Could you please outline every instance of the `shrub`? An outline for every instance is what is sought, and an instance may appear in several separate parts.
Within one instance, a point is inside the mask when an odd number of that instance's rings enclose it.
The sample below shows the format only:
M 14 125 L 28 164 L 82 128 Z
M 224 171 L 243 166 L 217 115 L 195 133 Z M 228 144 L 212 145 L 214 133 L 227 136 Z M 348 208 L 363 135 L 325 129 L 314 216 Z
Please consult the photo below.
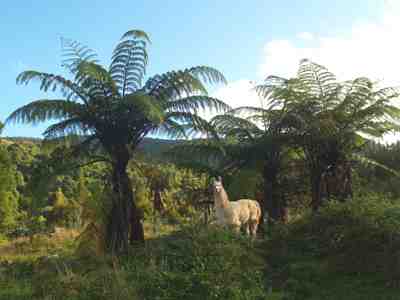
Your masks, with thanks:
M 266 299 L 264 272 L 264 263 L 253 243 L 248 238 L 213 228 L 207 229 L 196 225 L 187 227 L 178 233 L 154 240 L 147 241 L 145 247 L 134 247 L 131 254 L 118 259 L 114 257 L 86 257 L 79 260 L 70 260 L 59 257 L 44 260 L 37 265 L 35 277 L 36 297 L 54 297 L 50 299 L 181 299 Z
M 366 272 L 372 274 L 382 274 L 388 283 L 398 283 L 400 278 L 400 205 L 391 201 L 372 196 L 364 198 L 359 198 L 343 203 L 333 201 L 328 203 L 315 215 L 309 214 L 285 227 L 276 226 L 271 236 L 270 246 L 270 255 L 274 255 L 274 264 L 283 264 L 290 257 L 294 260 L 299 257 L 306 255 L 311 259 L 316 258 L 324 258 L 328 263 L 328 269 L 332 271 L 338 271 L 344 274 L 358 274 Z
M 130 281 L 137 284 L 137 289 L 144 299 L 265 299 L 263 272 L 263 261 L 250 241 L 245 237 L 239 237 L 230 232 L 213 228 L 207 229 L 197 226 L 190 226 L 175 236 L 166 238 L 158 245 L 149 246 L 139 255 L 127 257 L 123 264 L 123 268 L 130 270 Z

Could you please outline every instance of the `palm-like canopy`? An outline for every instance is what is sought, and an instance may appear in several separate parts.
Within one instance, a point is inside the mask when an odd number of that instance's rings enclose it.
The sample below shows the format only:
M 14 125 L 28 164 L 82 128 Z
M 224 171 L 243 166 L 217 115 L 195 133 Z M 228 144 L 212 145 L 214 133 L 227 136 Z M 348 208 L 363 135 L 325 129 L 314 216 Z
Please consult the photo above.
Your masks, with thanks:
M 7 122 L 37 123 L 49 120 L 60 120 L 48 128 L 44 133 L 45 139 L 62 138 L 72 135 L 86 135 L 87 142 L 98 140 L 111 155 L 113 151 L 109 148 L 115 145 L 129 145 L 134 148 L 146 134 L 154 133 L 177 137 L 184 137 L 190 128 L 202 131 L 210 130 L 209 124 L 196 114 L 203 108 L 227 109 L 226 105 L 219 100 L 209 97 L 203 83 L 225 82 L 223 75 L 213 68 L 201 66 L 150 77 L 144 82 L 148 57 L 146 47 L 149 42 L 148 35 L 144 31 L 133 30 L 125 33 L 113 53 L 111 63 L 108 70 L 99 64 L 93 51 L 77 42 L 65 41 L 63 47 L 65 58 L 62 64 L 74 75 L 71 81 L 62 76 L 36 71 L 25 71 L 18 76 L 17 83 L 26 84 L 33 80 L 39 81 L 41 91 L 61 91 L 63 99 L 42 99 L 34 101 L 16 110 L 8 117 Z
M 296 148 L 293 141 L 297 134 L 297 130 L 295 126 L 292 113 L 288 107 L 284 106 L 277 106 L 266 97 L 259 91 L 258 91 L 263 101 L 267 104 L 266 108 L 262 107 L 240 107 L 233 110 L 226 114 L 218 116 L 213 119 L 213 124 L 223 136 L 236 140 L 243 150 L 234 152 L 233 159 L 245 165 L 254 166 L 262 173 L 264 194 L 263 205 L 264 211 L 267 211 L 271 220 L 286 220 L 287 213 L 282 186 L 282 180 L 283 170 L 288 161 L 296 158 Z M 268 80 L 277 80 L 274 76 Z
M 222 138 L 218 144 L 225 150 L 220 152 L 216 145 L 207 141 L 193 147 L 201 150 L 198 154 L 204 157 L 221 157 L 218 161 L 222 165 L 243 165 L 250 162 L 256 165 L 263 161 L 266 197 L 270 202 L 280 202 L 275 197 L 273 187 L 282 164 L 282 159 L 294 148 L 301 148 L 311 175 L 311 183 L 315 207 L 319 206 L 321 191 L 321 180 L 328 170 L 343 178 L 350 189 L 333 195 L 341 197 L 351 194 L 351 179 L 350 162 L 355 160 L 364 164 L 371 164 L 390 169 L 362 156 L 358 153 L 369 137 L 379 137 L 388 132 L 400 130 L 397 120 L 400 116 L 400 109 L 391 103 L 399 96 L 399 90 L 395 88 L 376 89 L 372 81 L 366 78 L 358 78 L 350 81 L 338 82 L 333 74 L 322 66 L 303 59 L 296 78 L 289 79 L 273 76 L 268 77 L 263 84 L 256 86 L 257 93 L 269 104 L 266 108 L 254 107 L 241 107 L 214 118 L 212 122 Z M 338 184 L 345 186 L 344 181 Z
M 214 168 L 210 170 L 215 174 L 230 173 L 245 168 L 256 169 L 263 174 L 264 182 L 264 191 L 263 212 L 268 210 L 269 218 L 276 220 L 285 218 L 281 199 L 283 195 L 280 193 L 279 180 L 283 162 L 292 150 L 290 147 L 293 134 L 291 115 L 287 109 L 270 106 L 266 108 L 256 107 L 240 107 L 216 116 L 210 122 L 218 134 L 218 139 L 194 141 L 177 147 L 173 150 L 181 163 L 186 154 L 190 152 L 190 156 L 185 159 L 193 165 L 194 158 L 198 164 Z
M 399 89 L 390 87 L 376 90 L 374 83 L 370 80 L 362 77 L 350 81 L 338 82 L 335 76 L 324 67 L 304 59 L 300 64 L 299 70 L 296 78 L 288 79 L 273 77 L 268 78 L 266 83 L 257 87 L 258 91 L 266 97 L 270 99 L 271 105 L 284 108 L 290 111 L 291 121 L 297 132 L 297 144 L 303 148 L 312 179 L 314 205 L 319 206 L 320 183 L 321 177 L 328 167 L 334 168 L 347 163 L 353 159 L 361 159 L 355 153 L 359 151 L 364 142 L 365 138 L 374 137 L 380 137 L 387 132 L 400 130 L 399 124 L 396 122 L 400 116 L 400 109 L 391 103 L 400 96 Z
M 335 75 L 322 66 L 306 60 L 302 60 L 296 78 L 290 80 L 275 77 L 273 83 L 267 83 L 257 87 L 258 91 L 270 99 L 272 105 L 286 108 L 290 110 L 294 125 L 303 139 L 321 138 L 334 141 L 339 144 L 354 143 L 354 139 L 359 139 L 360 134 L 367 137 L 380 137 L 387 132 L 400 130 L 400 126 L 396 121 L 400 116 L 400 109 L 391 102 L 400 96 L 399 89 L 391 87 L 376 90 L 374 83 L 367 78 L 362 77 L 343 82 L 337 82 Z
M 39 81 L 41 91 L 59 91 L 63 97 L 56 99 L 42 99 L 34 101 L 14 111 L 8 118 L 6 122 L 36 123 L 48 120 L 58 120 L 55 124 L 48 127 L 44 133 L 46 140 L 62 140 L 77 135 L 83 136 L 79 143 L 74 145 L 72 154 L 76 155 L 80 153 L 93 154 L 93 149 L 102 149 L 107 153 L 112 165 L 112 179 L 114 194 L 113 205 L 107 230 L 109 247 L 113 251 L 126 251 L 128 242 L 129 223 L 133 224 L 130 234 L 133 240 L 143 240 L 143 231 L 133 199 L 130 180 L 126 171 L 132 152 L 144 137 L 149 134 L 159 134 L 174 137 L 183 137 L 195 131 L 212 132 L 212 126 L 197 114 L 202 109 L 227 110 L 228 106 L 221 101 L 208 96 L 204 83 L 225 83 L 223 75 L 212 67 L 201 66 L 170 72 L 145 79 L 148 60 L 147 45 L 150 41 L 146 33 L 139 30 L 131 30 L 124 34 L 114 50 L 110 66 L 106 68 L 99 64 L 96 54 L 90 49 L 74 41 L 63 41 L 64 60 L 62 65 L 73 75 L 71 80 L 58 75 L 35 71 L 25 71 L 18 76 L 17 83 L 26 84 L 34 80 Z

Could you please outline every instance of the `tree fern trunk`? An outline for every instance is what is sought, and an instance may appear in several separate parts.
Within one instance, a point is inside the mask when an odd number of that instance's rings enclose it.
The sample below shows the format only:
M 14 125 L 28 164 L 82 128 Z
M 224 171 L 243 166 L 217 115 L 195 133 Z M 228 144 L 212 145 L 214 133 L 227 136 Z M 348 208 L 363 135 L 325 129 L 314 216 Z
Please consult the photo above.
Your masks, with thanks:
M 331 196 L 335 199 L 342 201 L 352 198 L 353 194 L 352 187 L 352 173 L 351 166 L 349 162 L 342 162 L 336 165 L 332 172 L 327 177 L 327 186 L 331 192 L 329 196 Z
M 286 201 L 282 201 L 281 193 L 279 185 L 278 178 L 279 167 L 275 166 L 272 166 L 268 163 L 266 163 L 263 173 L 264 185 L 264 190 L 263 211 L 262 213 L 264 218 L 265 213 L 268 213 L 268 219 L 270 224 L 277 221 L 284 221 L 286 218 L 287 209 L 286 206 Z
M 319 172 L 314 171 L 311 175 L 311 192 L 312 196 L 311 203 L 312 209 L 314 212 L 318 210 L 322 204 L 321 185 L 322 174 Z
M 135 204 L 131 181 L 127 173 L 127 167 L 129 160 L 129 151 L 124 147 L 118 147 L 115 152 L 112 176 L 113 193 L 112 198 L 112 207 L 109 216 L 107 227 L 106 244 L 109 251 L 116 254 L 124 253 L 128 250 L 129 242 L 140 242 L 144 241 L 144 235 L 142 221 Z
M 131 244 L 136 243 L 140 243 L 144 242 L 144 231 L 142 221 L 142 217 L 137 208 L 135 204 L 136 203 L 133 203 L 132 208 L 130 222 L 130 240 Z

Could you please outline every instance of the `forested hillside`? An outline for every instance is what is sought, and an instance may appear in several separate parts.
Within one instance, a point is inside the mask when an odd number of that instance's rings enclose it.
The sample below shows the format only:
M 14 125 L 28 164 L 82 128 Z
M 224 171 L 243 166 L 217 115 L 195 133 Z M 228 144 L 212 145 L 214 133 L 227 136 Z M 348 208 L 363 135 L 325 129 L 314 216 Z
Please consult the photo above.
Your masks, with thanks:
M 39 91 L 59 97 L 32 100 L 14 110 L 4 121 L 5 127 L 15 123 L 28 125 L 51 121 L 41 139 L 0 137 L 0 299 L 247 299 L 398 299 L 400 278 L 400 144 L 383 145 L 373 142 L 386 134 L 400 132 L 400 108 L 393 103 L 400 99 L 400 88 L 383 86 L 364 76 L 342 81 L 325 67 L 307 59 L 300 60 L 296 75 L 290 79 L 272 74 L 253 88 L 262 105 L 233 107 L 207 93 L 208 86 L 228 83 L 223 74 L 213 67 L 201 65 L 148 76 L 150 35 L 141 30 L 128 30 L 117 43 L 107 66 L 100 62 L 95 51 L 76 41 L 62 40 L 62 75 L 32 70 L 24 71 L 17 76 L 17 84 L 25 85 L 39 82 Z
M 212 298 L 206 291 L 215 290 L 215 279 L 222 270 L 203 269 L 204 281 L 202 287 L 190 286 L 199 280 L 197 267 L 188 267 L 195 261 L 226 268 L 225 274 L 231 274 L 219 283 L 224 292 L 217 292 L 217 297 L 237 295 L 238 299 L 257 299 L 273 287 L 274 292 L 270 296 L 280 300 L 285 290 L 300 299 L 312 299 L 343 293 L 342 298 L 373 295 L 374 299 L 396 299 L 397 291 L 383 287 L 398 274 L 385 237 L 385 230 L 394 230 L 396 224 L 399 178 L 377 166 L 369 167 L 360 164 L 354 167 L 355 202 L 347 205 L 333 204 L 325 209 L 317 219 L 308 220 L 309 216 L 297 219 L 307 205 L 309 194 L 293 196 L 288 204 L 292 221 L 288 224 L 275 227 L 274 231 L 266 227 L 269 242 L 261 240 L 252 246 L 248 245 L 245 238 L 238 238 L 205 226 L 212 218 L 208 210 L 213 197 L 209 193 L 209 175 L 182 168 L 170 163 L 160 162 L 163 155 L 157 155 L 176 142 L 146 140 L 153 160 L 149 161 L 146 155 L 140 156 L 144 159 L 131 164 L 129 172 L 133 179 L 135 193 L 144 216 L 146 237 L 151 239 L 148 246 L 154 248 L 151 253 L 134 254 L 136 258 L 119 261 L 123 268 L 136 266 L 143 274 L 109 268 L 109 262 L 100 260 L 105 273 L 94 275 L 88 255 L 100 255 L 102 239 L 96 232 L 102 225 L 102 211 L 107 204 L 102 195 L 107 188 L 104 184 L 107 167 L 101 163 L 70 170 L 56 176 L 40 178 L 43 174 L 39 169 L 48 161 L 52 153 L 38 140 L 19 138 L 15 140 L 4 139 L 1 148 L 1 241 L 0 246 L 2 270 L 13 270 L 3 280 L 2 299 L 30 299 L 32 290 L 40 299 L 52 289 L 54 295 L 68 295 L 72 300 L 77 291 L 96 297 L 103 295 L 130 295 L 138 292 L 147 299 L 165 294 L 166 299 L 183 295 L 178 282 L 187 281 L 187 292 Z M 365 150 L 365 154 L 396 169 L 400 169 L 400 149 L 398 145 L 385 146 L 372 143 Z M 229 193 L 236 196 L 254 194 L 254 188 L 260 188 L 260 180 L 250 185 L 248 181 L 231 179 L 227 178 Z M 173 262 L 180 262 L 183 267 L 164 266 L 167 277 L 159 277 L 146 265 L 148 260 L 167 256 Z M 253 295 L 241 295 L 240 283 L 247 285 L 252 282 Z M 96 280 L 107 280 L 112 287 L 104 289 L 96 284 Z M 198 229 L 181 226 L 198 218 Z M 84 265 L 67 258 L 73 253 L 85 261 Z M 53 267 L 61 264 L 67 269 L 55 276 Z M 129 278 L 136 276 L 136 284 L 129 284 L 118 277 Z M 381 244 L 386 257 L 375 257 Z M 243 178 L 249 175 L 249 171 L 244 170 L 234 175 Z M 245 272 L 239 264 L 244 258 L 248 267 Z M 239 286 L 232 287 L 229 280 L 239 280 Z M 376 267 L 383 270 L 382 276 L 375 276 Z M 377 229 L 369 222 L 384 222 Z M 248 265 L 249 253 L 253 253 L 254 262 Z M 376 259 L 380 266 L 371 266 L 370 259 Z M 343 242 L 331 239 L 340 235 Z M 215 242 L 223 248 L 216 251 Z M 40 267 L 42 273 L 32 273 Z M 392 204 L 397 208 L 390 213 Z M 178 260 L 173 255 L 183 255 Z M 176 287 L 171 291 L 166 285 Z M 334 221 L 334 228 L 327 225 Z M 60 280 L 69 280 L 64 285 Z M 85 226 L 86 230 L 78 235 Z

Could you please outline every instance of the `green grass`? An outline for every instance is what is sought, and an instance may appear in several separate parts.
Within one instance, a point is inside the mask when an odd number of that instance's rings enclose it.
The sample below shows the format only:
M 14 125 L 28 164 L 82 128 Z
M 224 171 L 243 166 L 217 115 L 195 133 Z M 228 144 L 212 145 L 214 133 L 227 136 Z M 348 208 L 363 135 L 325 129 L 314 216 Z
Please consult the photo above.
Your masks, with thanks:
M 169 226 L 158 235 L 147 240 L 145 247 L 132 248 L 131 254 L 121 258 L 88 256 L 80 257 L 62 247 L 71 248 L 72 241 L 65 240 L 52 243 L 51 253 L 58 255 L 46 258 L 37 254 L 44 254 L 43 247 L 39 244 L 31 248 L 26 248 L 24 254 L 7 255 L 7 260 L 3 260 L 0 278 L 1 293 L 0 299 L 129 299 L 229 299 L 265 299 L 266 292 L 263 272 L 264 260 L 258 252 L 257 244 L 245 237 L 211 227 L 195 226 L 183 227 L 173 233 Z
M 9 253 L 13 242 L 3 242 L 0 249 L 0 299 L 65 299 L 69 300 L 98 299 L 156 299 L 160 300 L 189 299 L 301 300 L 305 299 L 318 300 L 362 300 L 383 300 L 400 299 L 399 284 L 400 265 L 396 264 L 400 248 L 395 237 L 400 227 L 398 206 L 387 203 L 376 205 L 375 200 L 364 199 L 343 205 L 334 203 L 321 211 L 320 215 L 312 216 L 306 215 L 287 225 L 278 225 L 267 230 L 268 236 L 257 241 L 209 226 L 195 225 L 179 227 L 168 226 L 160 228 L 157 234 L 149 234 L 144 247 L 132 248 L 131 254 L 121 258 L 105 256 L 79 256 L 74 251 L 77 245 L 70 236 L 54 239 L 41 238 L 31 245 L 26 245 L 20 253 Z M 3 249 L 8 249 L 7 256 L 1 255 Z M 42 257 L 50 253 L 57 256 Z M 147 226 L 150 233 L 155 230 Z
M 385 300 L 400 299 L 400 294 L 398 290 L 400 280 L 400 245 L 399 241 L 400 223 L 400 212 L 398 204 L 389 202 L 379 199 L 357 199 L 346 203 L 331 203 L 314 216 L 306 215 L 289 225 L 276 225 L 274 229 L 270 230 L 270 235 L 264 246 L 266 261 L 268 265 L 274 289 L 282 291 L 286 294 L 284 299 L 316 299 L 341 299 L 345 300 L 366 299 L 380 299 Z

